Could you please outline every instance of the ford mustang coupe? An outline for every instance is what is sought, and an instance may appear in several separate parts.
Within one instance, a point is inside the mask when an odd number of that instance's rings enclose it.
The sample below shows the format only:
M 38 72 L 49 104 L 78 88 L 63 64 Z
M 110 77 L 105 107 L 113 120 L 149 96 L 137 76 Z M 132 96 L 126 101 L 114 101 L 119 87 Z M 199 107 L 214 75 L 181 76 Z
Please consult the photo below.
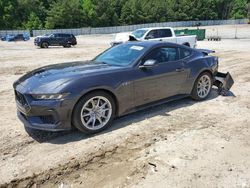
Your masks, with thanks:
M 18 116 L 25 126 L 36 129 L 53 131 L 68 130 L 74 127 L 85 133 L 96 133 L 108 127 L 114 118 L 139 110 L 143 108 L 164 102 L 190 96 L 196 100 L 203 100 L 207 98 L 211 90 L 218 67 L 218 58 L 213 56 L 209 56 L 209 51 L 193 49 L 182 45 L 157 41 L 148 41 L 146 42 L 129 42 L 109 48 L 91 61 L 66 63 L 47 66 L 37 69 L 24 75 L 13 84 L 16 100 L 18 112 Z

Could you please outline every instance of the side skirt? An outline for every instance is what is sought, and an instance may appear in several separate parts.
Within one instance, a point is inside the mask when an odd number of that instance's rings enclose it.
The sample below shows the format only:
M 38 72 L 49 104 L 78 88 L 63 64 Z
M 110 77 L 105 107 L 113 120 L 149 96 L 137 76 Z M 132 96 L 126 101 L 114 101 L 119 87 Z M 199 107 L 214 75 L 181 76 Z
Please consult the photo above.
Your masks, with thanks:
M 136 107 L 131 109 L 132 110 L 129 110 L 119 116 L 119 117 L 133 113 L 139 111 L 146 109 L 150 107 L 152 107 L 167 103 L 173 101 L 185 98 L 185 97 L 189 97 L 191 95 L 185 94 L 181 94 L 177 95 L 163 99 L 153 102 L 149 103 L 139 106 Z

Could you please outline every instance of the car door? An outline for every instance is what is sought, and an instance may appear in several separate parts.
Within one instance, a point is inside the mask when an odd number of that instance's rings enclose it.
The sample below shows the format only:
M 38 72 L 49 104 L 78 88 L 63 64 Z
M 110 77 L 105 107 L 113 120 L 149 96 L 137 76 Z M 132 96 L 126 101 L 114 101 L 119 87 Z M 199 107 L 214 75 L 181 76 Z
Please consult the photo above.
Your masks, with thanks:
M 160 29 L 158 30 L 159 40 L 161 41 L 165 41 L 169 42 L 176 43 L 176 37 L 173 36 L 171 29 L 165 28 L 167 29 Z
M 61 34 L 60 37 L 61 37 L 60 40 L 60 45 L 64 45 L 68 43 L 69 39 L 70 34 L 69 36 L 69 34 Z
M 57 45 L 62 45 L 66 42 L 64 42 L 65 39 L 64 34 L 58 34 L 56 38 L 57 41 Z
M 57 40 L 58 36 L 58 34 L 53 34 L 49 37 L 49 41 L 50 45 L 54 46 L 58 44 Z
M 159 34 L 158 36 L 159 32 L 158 34 L 158 29 L 154 29 L 150 31 L 146 34 L 145 39 L 146 40 L 154 40 L 152 41 L 156 40 L 159 40 Z
M 155 60 L 156 64 L 149 68 L 143 69 L 137 68 L 136 73 L 136 78 L 134 81 L 134 96 L 135 106 L 139 106 L 148 103 L 152 102 L 169 97 L 180 94 L 182 86 L 187 82 L 188 71 L 185 67 L 184 63 L 179 59 L 179 48 L 165 46 L 153 50 L 150 52 L 142 59 L 141 64 L 145 63 L 148 60 Z

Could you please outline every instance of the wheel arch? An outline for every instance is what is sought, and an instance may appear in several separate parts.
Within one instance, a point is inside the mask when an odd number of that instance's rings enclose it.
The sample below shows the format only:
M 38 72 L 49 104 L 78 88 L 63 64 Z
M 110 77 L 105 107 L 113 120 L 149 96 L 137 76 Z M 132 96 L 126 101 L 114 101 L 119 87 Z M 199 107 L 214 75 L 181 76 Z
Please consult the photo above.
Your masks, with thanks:
M 117 97 L 113 92 L 105 88 L 95 88 L 97 89 L 93 89 L 88 91 L 81 95 L 75 103 L 72 109 L 71 114 L 71 121 L 72 122 L 72 118 L 74 111 L 75 107 L 82 98 L 87 95 L 91 93 L 97 92 L 101 91 L 106 93 L 110 95 L 114 100 L 116 112 L 115 111 L 115 115 L 116 117 L 119 113 L 119 105 Z M 73 123 L 70 123 L 72 124 L 73 127 Z
M 210 74 L 211 78 L 213 79 L 213 74 L 211 70 L 207 69 L 204 69 L 200 71 L 198 75 L 197 73 L 197 75 L 193 82 L 192 87 L 193 88 L 196 81 L 199 77 L 201 74 L 206 73 L 206 72 Z M 214 80 L 212 80 L 212 81 L 213 81 Z
M 42 40 L 40 43 L 42 47 L 43 42 L 44 43 L 47 43 L 49 47 L 50 43 L 50 42 L 46 40 Z

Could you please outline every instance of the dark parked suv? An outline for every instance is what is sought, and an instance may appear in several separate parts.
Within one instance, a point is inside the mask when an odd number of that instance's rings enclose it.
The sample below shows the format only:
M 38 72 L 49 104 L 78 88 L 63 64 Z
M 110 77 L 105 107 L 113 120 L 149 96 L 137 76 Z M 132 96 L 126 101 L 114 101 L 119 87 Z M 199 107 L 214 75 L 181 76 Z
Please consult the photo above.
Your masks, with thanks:
M 42 48 L 48 48 L 50 46 L 56 46 L 71 47 L 72 45 L 76 45 L 77 43 L 75 36 L 73 34 L 55 33 L 53 34 L 41 36 L 36 37 L 34 41 L 34 44 Z

